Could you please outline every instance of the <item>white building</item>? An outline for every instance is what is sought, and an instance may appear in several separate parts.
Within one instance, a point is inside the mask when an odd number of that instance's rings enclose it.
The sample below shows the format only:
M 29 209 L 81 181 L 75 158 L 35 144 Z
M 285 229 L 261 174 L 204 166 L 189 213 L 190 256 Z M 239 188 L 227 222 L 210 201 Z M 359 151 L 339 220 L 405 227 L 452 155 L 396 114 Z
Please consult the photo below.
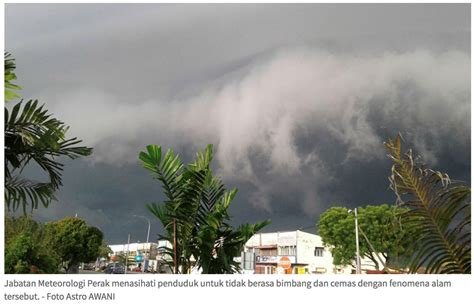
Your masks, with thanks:
M 286 273 L 293 273 L 297 274 L 312 273 L 316 274 L 335 273 L 338 271 L 333 264 L 332 256 L 328 248 L 324 247 L 320 236 L 298 230 L 294 231 L 284 232 L 262 233 L 256 234 L 249 239 L 245 245 L 244 252 L 255 254 L 255 273 L 261 274 Z M 244 265 L 244 269 L 249 268 Z M 288 267 L 288 259 L 290 264 Z M 284 270 L 283 267 L 289 269 Z
M 146 263 L 145 268 L 151 271 L 162 272 L 169 272 L 164 266 L 165 262 L 168 258 L 163 254 L 165 248 L 172 248 L 171 244 L 167 241 L 160 240 L 156 244 L 155 242 L 143 243 L 118 244 L 114 245 L 109 245 L 112 251 L 112 253 L 110 257 L 115 256 L 123 256 L 127 258 L 127 265 L 130 270 L 139 265 L 140 264 L 135 261 L 135 257 L 139 255 L 142 256 L 142 263 Z
M 113 255 L 120 255 L 128 253 L 126 252 L 133 253 L 134 256 L 137 252 L 149 252 L 156 249 L 158 247 L 158 243 L 148 242 L 150 243 L 135 243 L 125 244 L 109 245 L 113 253 Z
M 283 232 L 261 233 L 253 235 L 245 244 L 241 257 L 235 257 L 234 260 L 241 263 L 242 273 L 247 274 L 275 274 L 279 273 L 298 274 L 348 274 L 356 272 L 353 267 L 342 267 L 334 265 L 332 255 L 328 247 L 324 247 L 321 236 L 297 230 Z M 130 270 L 136 267 L 135 256 L 140 255 L 148 258 L 149 270 L 161 273 L 171 273 L 172 271 L 168 265 L 171 261 L 171 257 L 163 254 L 165 248 L 172 249 L 172 244 L 167 241 L 158 241 L 158 243 L 136 243 L 113 245 L 109 245 L 115 255 L 128 256 L 128 265 Z M 363 273 L 375 269 L 373 262 L 366 258 L 361 260 Z M 200 274 L 202 270 L 193 268 L 191 273 Z
M 349 274 L 356 271 L 351 267 L 341 267 L 333 264 L 333 258 L 329 248 L 324 246 L 320 236 L 298 230 L 294 231 L 265 233 L 256 234 L 249 239 L 245 245 L 242 262 L 243 273 L 269 274 L 280 273 L 307 274 Z M 362 269 L 364 273 L 368 270 L 376 270 L 373 262 L 366 258 L 361 259 Z

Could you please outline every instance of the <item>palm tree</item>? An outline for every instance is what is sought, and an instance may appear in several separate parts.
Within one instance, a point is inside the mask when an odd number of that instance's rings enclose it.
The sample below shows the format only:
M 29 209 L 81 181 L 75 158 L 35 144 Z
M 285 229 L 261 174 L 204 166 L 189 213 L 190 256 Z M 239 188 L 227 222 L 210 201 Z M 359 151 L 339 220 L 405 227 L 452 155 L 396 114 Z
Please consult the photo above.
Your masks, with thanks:
M 17 85 L 12 83 L 12 81 L 17 79 L 16 75 L 14 71 L 16 67 L 15 61 L 12 57 L 11 59 L 11 54 L 5 52 L 4 55 L 4 66 L 5 64 L 4 73 L 4 91 L 5 101 L 9 101 L 20 97 L 18 94 L 13 91 L 14 90 L 19 90 L 22 88 L 21 87 Z
M 396 193 L 398 203 L 409 208 L 408 212 L 404 214 L 404 222 L 415 227 L 420 232 L 416 245 L 414 255 L 410 257 L 410 271 L 414 273 L 423 269 L 427 273 L 471 273 L 471 232 L 470 228 L 471 220 L 470 187 L 458 182 L 452 182 L 447 174 L 424 168 L 416 161 L 411 150 L 403 153 L 401 147 L 401 138 L 399 134 L 395 140 L 390 139 L 385 145 L 393 162 L 392 173 L 390 177 L 391 189 Z
M 172 265 L 175 273 L 187 273 L 191 266 L 192 257 L 196 258 L 196 266 L 201 268 L 203 273 L 233 273 L 239 270 L 239 265 L 232 259 L 239 255 L 245 243 L 250 237 L 269 223 L 269 221 L 265 221 L 252 225 L 246 224 L 234 229 L 228 223 L 230 217 L 227 211 L 237 192 L 236 188 L 227 193 L 221 179 L 213 175 L 210 165 L 213 155 L 213 148 L 211 144 L 203 151 L 199 151 L 195 161 L 185 167 L 173 150 L 168 150 L 163 159 L 161 146 L 149 145 L 146 152 L 141 152 L 139 157 L 144 167 L 152 172 L 153 176 L 161 182 L 166 199 L 162 204 L 147 204 L 148 209 L 161 221 L 166 231 L 166 235 L 159 236 L 173 244 L 173 249 L 169 248 L 165 249 L 167 254 L 173 259 Z
M 28 100 L 25 104 L 22 99 L 9 111 L 5 106 L 5 161 L 4 165 L 5 173 L 5 199 L 7 210 L 15 211 L 21 205 L 25 214 L 27 205 L 31 205 L 31 210 L 37 209 L 40 203 L 46 208 L 55 197 L 54 193 L 62 184 L 61 175 L 63 168 L 63 164 L 57 161 L 57 157 L 64 156 L 74 159 L 81 156 L 86 156 L 92 154 L 92 149 L 84 146 L 76 146 L 82 141 L 75 138 L 65 139 L 68 128 L 63 122 L 51 116 L 43 105 L 39 105 L 37 100 Z M 17 90 L 21 87 L 10 83 L 17 78 L 14 73 L 15 65 L 14 59 L 10 58 L 10 54 L 5 53 L 5 100 L 10 101 L 20 96 L 11 90 Z M 24 168 L 33 162 L 47 173 L 50 181 L 42 182 L 33 181 L 20 175 Z

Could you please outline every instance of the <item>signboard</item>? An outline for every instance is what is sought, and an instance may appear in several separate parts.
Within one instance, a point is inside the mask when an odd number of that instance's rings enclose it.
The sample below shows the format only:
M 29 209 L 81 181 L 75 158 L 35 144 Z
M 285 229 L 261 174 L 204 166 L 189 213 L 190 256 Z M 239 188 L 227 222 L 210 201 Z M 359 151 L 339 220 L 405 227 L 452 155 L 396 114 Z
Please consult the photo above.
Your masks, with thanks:
M 291 268 L 291 263 L 290 259 L 286 256 L 284 256 L 280 258 L 278 262 L 278 267 L 280 267 L 286 270 Z
M 256 258 L 256 262 L 259 263 L 277 263 L 278 259 L 278 256 L 257 256 Z
M 256 262 L 259 263 L 268 263 L 277 264 L 282 257 L 285 257 L 289 259 L 290 261 L 290 263 L 296 263 L 296 256 L 256 256 Z
M 138 263 L 142 261 L 143 257 L 141 255 L 137 255 L 136 257 L 135 255 L 135 261 Z

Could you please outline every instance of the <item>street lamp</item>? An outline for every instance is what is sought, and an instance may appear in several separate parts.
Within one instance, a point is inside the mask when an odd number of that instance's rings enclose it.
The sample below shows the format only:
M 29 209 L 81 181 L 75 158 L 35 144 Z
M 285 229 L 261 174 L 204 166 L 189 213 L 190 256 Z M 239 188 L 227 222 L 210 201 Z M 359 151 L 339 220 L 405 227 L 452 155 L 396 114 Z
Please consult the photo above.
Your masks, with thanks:
M 150 229 L 151 225 L 150 221 L 147 217 L 138 215 L 134 215 L 132 216 L 137 217 L 145 219 L 148 223 L 148 227 L 146 240 L 146 244 L 148 244 L 149 240 Z M 144 248 L 145 253 L 145 257 L 143 271 L 145 271 L 145 265 L 148 266 L 147 261 L 148 263 L 148 253 L 146 249 Z
M 355 227 L 356 245 L 356 274 L 361 274 L 361 264 L 359 248 L 359 244 L 358 227 L 358 221 L 357 208 L 354 208 L 355 222 Z M 354 210 L 350 210 L 349 208 L 348 213 L 350 213 Z

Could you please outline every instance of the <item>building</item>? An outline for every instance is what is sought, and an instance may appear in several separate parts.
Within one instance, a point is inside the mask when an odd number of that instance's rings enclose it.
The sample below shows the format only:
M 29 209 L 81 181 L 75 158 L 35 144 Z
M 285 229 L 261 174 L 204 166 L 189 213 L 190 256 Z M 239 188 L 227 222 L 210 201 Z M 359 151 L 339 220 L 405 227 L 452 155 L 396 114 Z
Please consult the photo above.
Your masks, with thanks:
M 164 255 L 165 248 L 172 248 L 171 244 L 167 241 L 159 241 L 156 243 L 152 242 L 146 243 L 135 243 L 125 244 L 109 245 L 112 251 L 110 257 L 115 256 L 122 256 L 126 258 L 127 267 L 130 271 L 143 263 L 143 270 L 165 273 L 169 273 L 169 270 L 167 266 L 168 257 Z M 137 263 L 136 256 L 141 256 L 141 261 Z
M 246 263 L 249 259 L 249 253 L 253 255 L 255 259 L 254 264 L 255 266 L 254 273 L 259 274 L 289 273 L 298 274 L 313 274 L 336 273 L 341 272 L 333 264 L 332 256 L 328 248 L 324 247 L 320 236 L 298 230 L 294 231 L 266 233 L 256 234 L 249 239 L 245 245 L 243 256 L 243 270 L 247 273 L 252 263 Z
M 240 257 L 234 257 L 234 261 L 241 263 L 241 274 L 277 274 L 281 273 L 294 274 L 348 274 L 355 273 L 355 269 L 351 266 L 343 267 L 334 265 L 332 255 L 328 247 L 324 247 L 321 236 L 297 230 L 282 232 L 259 233 L 252 236 L 246 243 Z M 162 240 L 157 243 L 135 243 L 115 245 L 110 245 L 114 255 L 128 256 L 128 270 L 134 269 L 138 264 L 134 258 L 139 255 L 143 257 L 143 263 L 148 260 L 144 266 L 149 271 L 160 273 L 172 273 L 170 266 L 172 260 L 169 255 L 164 254 L 165 248 L 172 249 L 172 243 Z M 366 258 L 361 259 L 362 270 L 363 274 L 370 270 L 376 270 L 373 262 Z M 195 274 L 200 274 L 202 270 L 194 267 L 189 272 Z
M 325 247 L 320 236 L 298 230 L 294 231 L 265 233 L 256 234 L 249 239 L 245 245 L 241 258 L 242 273 L 269 274 L 282 273 L 297 274 L 348 274 L 355 273 L 355 269 L 349 266 L 343 267 L 334 265 L 332 255 L 328 247 Z M 374 264 L 369 258 L 361 258 L 362 273 L 376 269 Z M 379 261 L 380 265 L 384 263 Z

